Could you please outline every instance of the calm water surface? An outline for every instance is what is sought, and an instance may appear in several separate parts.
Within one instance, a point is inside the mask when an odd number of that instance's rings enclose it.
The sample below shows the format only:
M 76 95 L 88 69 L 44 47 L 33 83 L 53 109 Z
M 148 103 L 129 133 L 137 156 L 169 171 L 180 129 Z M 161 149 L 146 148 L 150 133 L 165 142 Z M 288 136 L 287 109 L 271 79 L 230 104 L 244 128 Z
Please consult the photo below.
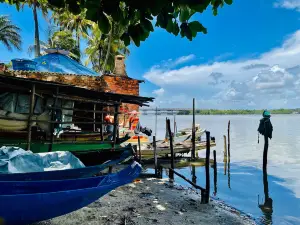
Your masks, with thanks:
M 196 116 L 196 122 L 211 132 L 211 136 L 215 136 L 217 145 L 215 149 L 217 152 L 218 170 L 217 191 L 216 197 L 244 212 L 256 218 L 259 223 L 264 224 L 300 224 L 300 119 L 300 115 L 273 115 L 271 119 L 274 129 L 273 134 L 273 138 L 269 143 L 268 166 L 268 176 L 265 177 L 265 186 L 262 171 L 263 141 L 263 136 L 260 137 L 260 143 L 257 142 L 257 129 L 261 116 L 254 116 Z M 226 176 L 224 172 L 223 154 L 224 148 L 223 135 L 227 135 L 227 126 L 229 119 L 231 122 L 231 163 L 226 169 Z M 176 120 L 178 129 L 191 127 L 192 121 L 192 116 L 176 116 Z M 162 115 L 158 117 L 156 137 L 163 138 L 165 133 L 165 121 L 166 115 Z M 155 115 L 141 115 L 141 121 L 143 126 L 148 126 L 152 128 L 154 135 L 155 125 Z M 205 171 L 203 167 L 196 167 L 197 183 L 203 186 L 205 185 Z M 191 178 L 191 167 L 180 169 L 181 173 Z M 267 186 L 270 200 L 265 202 L 265 194 Z M 182 179 L 178 178 L 176 182 L 188 186 Z M 214 191 L 213 180 L 213 176 L 211 180 L 212 196 Z M 264 205 L 266 207 L 259 207 L 259 204 Z M 173 116 L 169 115 L 170 119 L 173 120 Z

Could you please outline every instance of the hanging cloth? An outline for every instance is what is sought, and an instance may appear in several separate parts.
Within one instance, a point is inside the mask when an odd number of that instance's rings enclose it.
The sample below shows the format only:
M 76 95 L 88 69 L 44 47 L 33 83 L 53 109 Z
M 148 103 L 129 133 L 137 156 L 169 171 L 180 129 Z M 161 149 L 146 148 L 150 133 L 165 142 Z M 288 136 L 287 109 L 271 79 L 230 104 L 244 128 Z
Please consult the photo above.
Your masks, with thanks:
M 258 133 L 264 136 L 266 135 L 268 138 L 272 139 L 273 126 L 272 125 L 270 118 L 271 116 L 269 112 L 268 111 L 264 111 L 263 113 L 263 117 L 260 121 L 258 129 L 257 128 Z M 259 142 L 259 134 L 258 136 L 258 144 Z

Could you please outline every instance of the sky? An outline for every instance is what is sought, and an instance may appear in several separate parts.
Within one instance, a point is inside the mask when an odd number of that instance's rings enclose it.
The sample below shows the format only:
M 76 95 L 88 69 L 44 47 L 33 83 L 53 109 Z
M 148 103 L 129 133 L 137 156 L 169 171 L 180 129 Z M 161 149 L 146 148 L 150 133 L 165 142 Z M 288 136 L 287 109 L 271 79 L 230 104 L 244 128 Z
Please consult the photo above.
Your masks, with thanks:
M 300 0 L 234 0 L 232 5 L 221 8 L 217 16 L 213 16 L 211 8 L 202 14 L 198 14 L 192 18 L 201 22 L 208 30 L 208 34 L 199 34 L 192 42 L 179 36 L 176 37 L 159 28 L 154 31 L 146 41 L 141 43 L 141 47 L 130 46 L 131 52 L 126 61 L 126 67 L 128 75 L 133 78 L 146 80 L 141 86 L 140 91 L 141 96 L 151 96 L 156 98 L 152 106 L 184 108 L 192 106 L 192 98 L 196 99 L 196 108 L 235 109 L 252 109 L 293 108 L 300 107 Z M 10 15 L 12 21 L 22 29 L 23 50 L 9 52 L 0 44 L 0 61 L 8 62 L 13 58 L 32 58 L 34 55 L 29 56 L 27 50 L 34 40 L 32 11 L 26 6 L 22 12 L 17 12 L 14 7 L 0 4 L 0 15 Z M 46 38 L 47 23 L 43 17 L 39 14 L 41 40 Z

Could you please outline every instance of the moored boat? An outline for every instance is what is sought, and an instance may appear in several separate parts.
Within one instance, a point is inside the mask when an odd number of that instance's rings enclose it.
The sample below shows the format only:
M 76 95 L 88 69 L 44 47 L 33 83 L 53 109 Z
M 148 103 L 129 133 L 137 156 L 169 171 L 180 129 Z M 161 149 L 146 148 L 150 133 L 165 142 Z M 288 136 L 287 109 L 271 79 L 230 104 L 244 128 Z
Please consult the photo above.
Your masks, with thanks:
M 141 171 L 141 166 L 135 162 L 133 164 L 119 172 L 114 174 L 109 174 L 105 176 L 79 179 L 55 181 L 39 181 L 17 182 L 0 182 L 0 217 L 5 225 L 23 225 L 41 221 L 63 215 L 81 208 L 95 201 L 102 196 L 121 185 L 128 183 L 137 178 Z

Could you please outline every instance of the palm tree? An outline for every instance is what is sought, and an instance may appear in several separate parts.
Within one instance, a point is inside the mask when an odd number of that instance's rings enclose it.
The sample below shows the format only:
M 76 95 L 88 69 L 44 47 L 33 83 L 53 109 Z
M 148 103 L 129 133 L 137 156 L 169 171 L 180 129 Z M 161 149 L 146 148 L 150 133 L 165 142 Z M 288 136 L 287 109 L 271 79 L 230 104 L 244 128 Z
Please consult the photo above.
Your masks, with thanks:
M 76 41 L 73 37 L 72 33 L 69 31 L 61 31 L 57 30 L 53 27 L 49 26 L 47 33 L 48 36 L 47 41 L 48 42 L 40 41 L 41 51 L 42 49 L 41 54 L 44 55 L 46 54 L 46 49 L 51 48 L 56 48 L 63 49 L 69 51 L 69 56 L 73 59 L 77 61 L 81 60 L 80 59 L 80 52 L 78 48 L 77 47 Z M 34 49 L 34 45 L 28 48 L 28 53 L 30 54 L 32 53 Z
M 34 37 L 35 42 L 34 46 L 35 52 L 35 57 L 39 57 L 41 55 L 40 50 L 40 45 L 39 30 L 39 26 L 37 14 L 37 10 L 40 9 L 44 17 L 48 16 L 47 15 L 47 1 L 45 0 L 25 0 L 22 6 L 23 9 L 25 5 L 26 4 L 33 9 L 34 24 L 35 38 Z
M 94 70 L 98 72 L 108 71 L 112 71 L 114 67 L 114 57 L 120 54 L 125 55 L 129 55 L 129 50 L 120 39 L 120 34 L 121 36 L 123 27 L 116 24 L 112 24 L 112 28 L 108 35 L 103 35 L 96 24 L 92 25 L 91 33 L 88 37 L 88 41 L 87 46 L 85 52 L 88 57 L 85 63 L 87 66 L 90 62 L 92 65 Z
M 77 15 L 75 15 L 64 9 L 53 13 L 52 18 L 55 20 L 53 21 L 62 27 L 62 28 L 67 29 L 71 31 L 75 31 L 76 38 L 77 44 L 78 49 L 80 49 L 80 41 L 81 37 L 82 37 L 86 38 L 88 34 L 88 31 L 91 27 L 92 22 L 86 19 L 85 18 L 85 14 L 86 12 L 84 11 Z
M 11 22 L 8 16 L 1 15 L 0 18 L 0 42 L 2 42 L 6 47 L 9 51 L 11 51 L 13 47 L 19 50 L 21 50 L 21 43 L 22 43 L 20 34 L 21 29 L 15 25 Z

